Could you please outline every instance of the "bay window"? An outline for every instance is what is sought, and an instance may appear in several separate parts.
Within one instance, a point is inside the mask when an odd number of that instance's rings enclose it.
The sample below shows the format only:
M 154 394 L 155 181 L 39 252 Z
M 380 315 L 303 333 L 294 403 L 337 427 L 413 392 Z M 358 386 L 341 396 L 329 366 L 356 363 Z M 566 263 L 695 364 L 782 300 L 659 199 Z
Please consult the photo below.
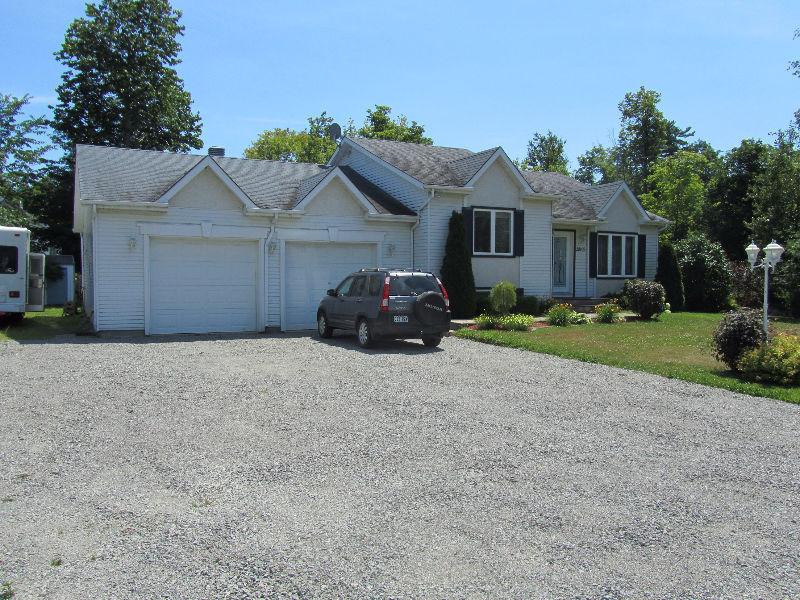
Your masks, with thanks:
M 597 233 L 597 277 L 635 277 L 637 273 L 637 234 L 615 234 Z
M 513 210 L 487 209 L 481 209 L 475 208 L 473 216 L 473 254 L 480 255 L 490 255 L 513 256 Z

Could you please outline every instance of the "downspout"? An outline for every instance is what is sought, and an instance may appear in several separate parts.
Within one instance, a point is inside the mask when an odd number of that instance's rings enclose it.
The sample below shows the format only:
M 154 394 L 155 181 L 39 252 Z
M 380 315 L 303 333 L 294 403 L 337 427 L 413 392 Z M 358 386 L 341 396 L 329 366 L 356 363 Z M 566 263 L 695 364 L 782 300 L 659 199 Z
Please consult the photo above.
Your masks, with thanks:
M 264 254 L 265 258 L 264 263 L 264 271 L 263 275 L 264 287 L 264 323 L 265 329 L 268 325 L 269 317 L 268 309 L 269 305 L 269 280 L 268 276 L 269 268 L 269 246 L 277 228 L 278 213 L 274 213 L 271 227 L 267 237 L 264 242 Z
M 427 271 L 432 273 L 431 264 L 431 204 L 434 198 L 435 190 L 431 188 L 430 193 L 430 198 L 427 204 L 427 213 L 428 218 L 427 229 Z

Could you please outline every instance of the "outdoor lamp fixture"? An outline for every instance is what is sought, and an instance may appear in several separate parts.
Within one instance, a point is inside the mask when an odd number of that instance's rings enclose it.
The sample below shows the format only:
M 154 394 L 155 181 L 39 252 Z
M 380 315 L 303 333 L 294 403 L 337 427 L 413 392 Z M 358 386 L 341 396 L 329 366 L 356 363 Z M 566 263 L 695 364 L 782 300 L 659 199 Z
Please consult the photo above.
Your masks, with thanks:
M 781 259 L 784 249 L 774 240 L 764 248 L 765 257 L 759 262 L 759 258 L 760 248 L 752 242 L 745 249 L 752 269 L 760 268 L 764 269 L 763 321 L 763 327 L 765 338 L 768 336 L 768 278 L 770 269 L 774 270 L 776 266 Z

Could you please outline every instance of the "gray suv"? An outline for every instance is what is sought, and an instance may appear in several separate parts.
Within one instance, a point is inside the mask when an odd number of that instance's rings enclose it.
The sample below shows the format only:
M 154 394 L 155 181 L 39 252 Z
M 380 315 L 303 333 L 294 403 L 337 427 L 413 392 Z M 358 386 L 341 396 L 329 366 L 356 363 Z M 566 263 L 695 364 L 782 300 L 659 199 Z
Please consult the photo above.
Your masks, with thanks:
M 356 330 L 358 345 L 368 347 L 377 339 L 421 339 L 425 346 L 438 346 L 443 335 L 449 331 L 451 316 L 447 292 L 437 277 L 431 273 L 398 269 L 363 269 L 349 275 L 334 289 L 330 289 L 320 303 L 317 313 L 317 326 L 319 335 L 324 338 L 330 337 L 335 329 Z

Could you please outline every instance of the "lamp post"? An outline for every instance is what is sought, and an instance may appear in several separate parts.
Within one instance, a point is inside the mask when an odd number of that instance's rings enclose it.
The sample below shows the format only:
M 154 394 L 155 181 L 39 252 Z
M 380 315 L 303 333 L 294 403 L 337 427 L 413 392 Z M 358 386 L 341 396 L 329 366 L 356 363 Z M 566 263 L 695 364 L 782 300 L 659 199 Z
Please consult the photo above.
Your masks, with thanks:
M 745 250 L 752 269 L 760 268 L 764 269 L 763 321 L 763 327 L 765 338 L 766 339 L 768 335 L 768 278 L 770 269 L 774 271 L 775 267 L 781 259 L 784 249 L 774 240 L 764 248 L 764 258 L 759 262 L 758 258 L 761 249 L 752 242 Z

